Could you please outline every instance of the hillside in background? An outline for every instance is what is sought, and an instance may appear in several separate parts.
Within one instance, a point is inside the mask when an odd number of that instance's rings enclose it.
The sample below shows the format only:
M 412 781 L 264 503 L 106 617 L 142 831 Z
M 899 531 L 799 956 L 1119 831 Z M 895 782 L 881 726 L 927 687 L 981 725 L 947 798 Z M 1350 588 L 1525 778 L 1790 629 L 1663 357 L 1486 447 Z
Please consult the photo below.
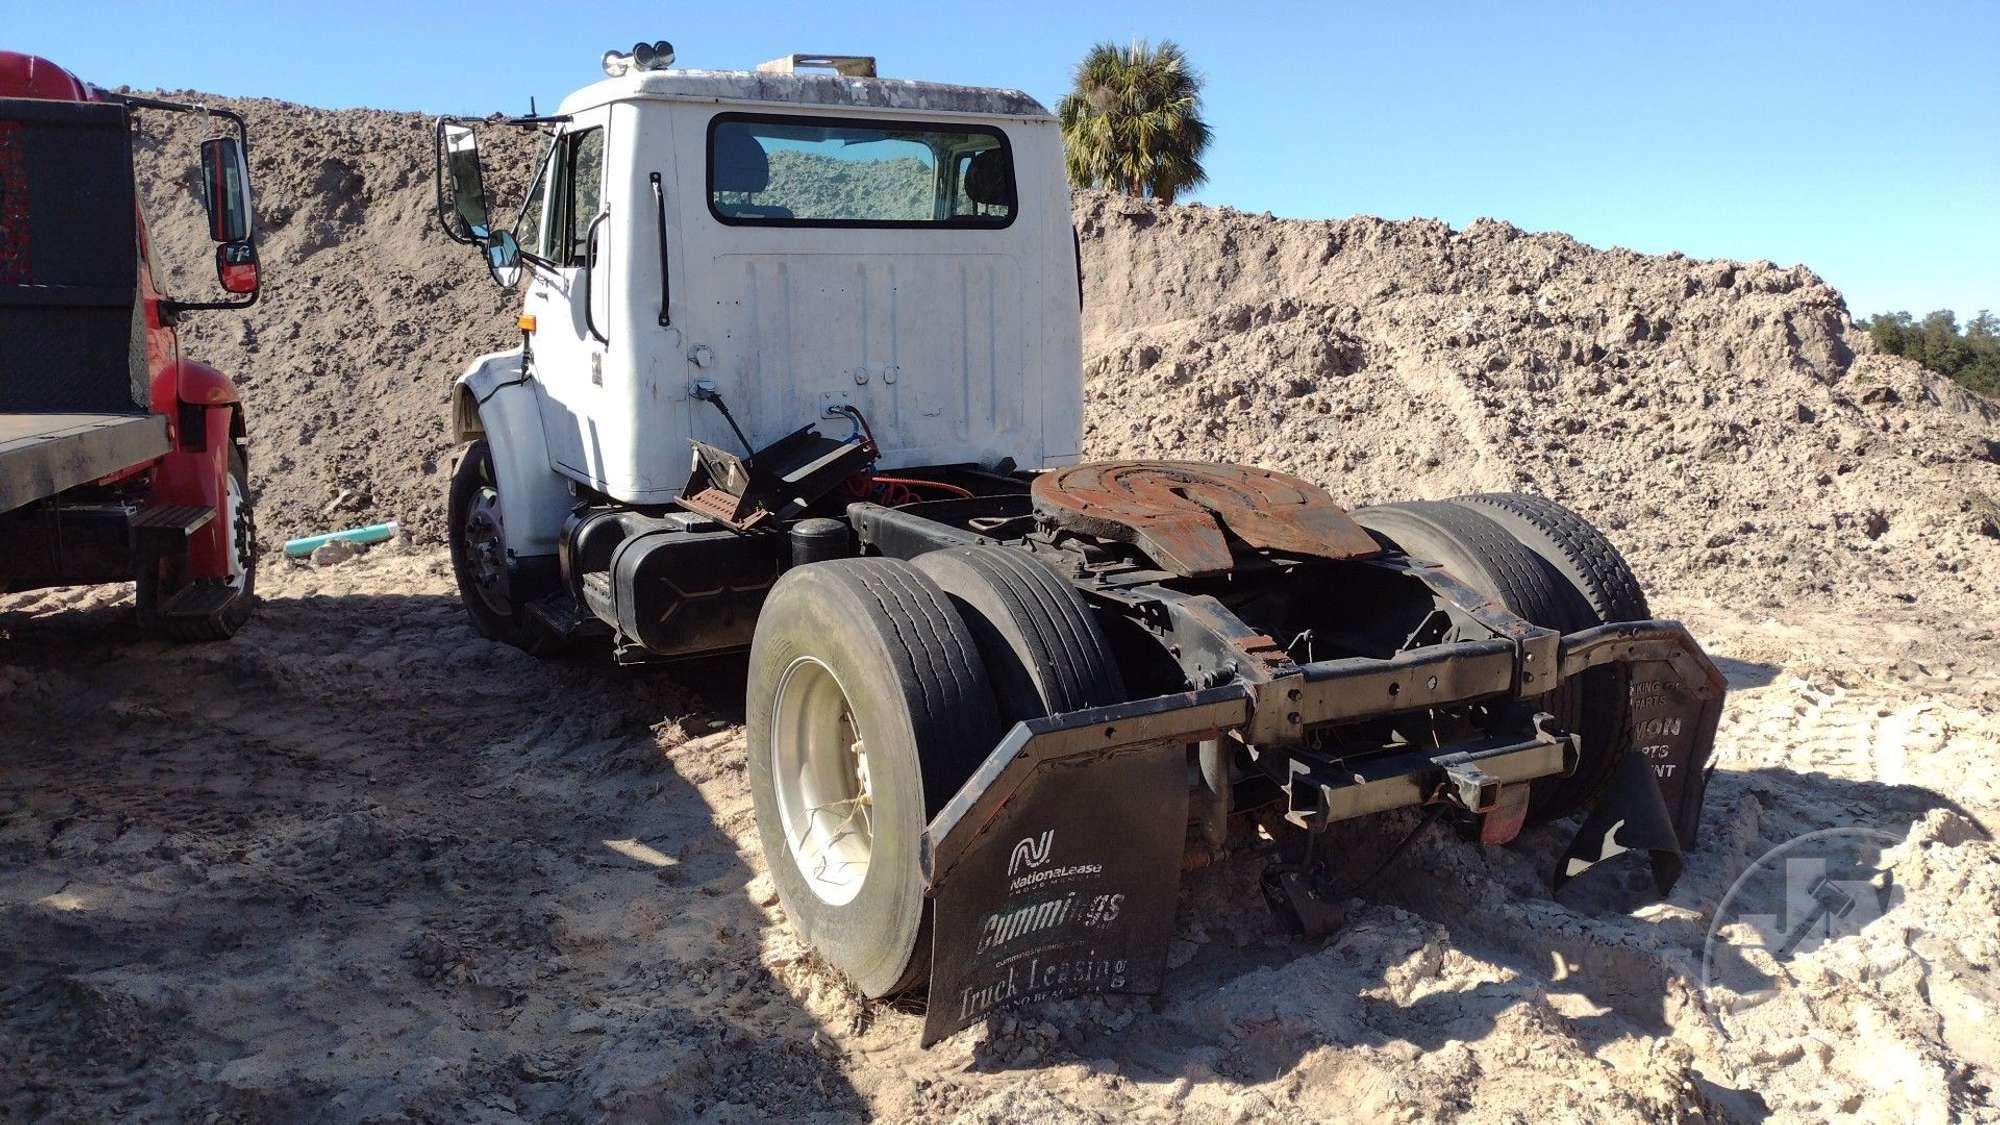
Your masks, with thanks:
M 1299 471 L 1353 503 L 1499 489 L 1538 491 L 1570 503 L 1617 535 L 1651 587 L 1772 603 L 1837 595 L 1919 600 L 2000 598 L 2000 429 L 1994 407 L 1910 361 L 1878 354 L 1834 290 L 1805 267 L 1639 255 L 1485 220 L 1459 232 L 1435 221 L 1301 222 L 1083 193 L 1075 201 L 1086 283 L 1087 455 L 1236 459 Z M 450 382 L 474 355 L 510 344 L 519 295 L 494 288 L 473 254 L 445 239 L 434 217 L 429 121 L 417 114 L 322 110 L 258 100 L 228 102 L 250 115 L 267 291 L 249 314 L 199 314 L 188 321 L 187 350 L 239 376 L 247 395 L 262 527 L 278 537 L 391 517 L 426 539 L 441 535 Z M 189 174 L 193 135 L 158 136 L 141 151 L 151 213 L 171 263 L 170 290 L 208 283 L 212 267 Z M 522 130 L 485 130 L 490 187 L 510 215 L 540 142 Z M 862 165 L 844 182 L 856 192 L 879 191 L 896 169 Z M 777 183 L 796 174 L 804 153 L 773 156 Z
M 1289 221 L 1200 207 L 1167 208 L 1113 196 L 1082 196 L 1077 207 L 1086 255 L 1087 448 L 1094 457 L 1202 455 L 1297 470 L 1354 504 L 1498 489 L 1538 492 L 1571 504 L 1614 535 L 1651 589 L 1770 605 L 1848 598 L 1961 603 L 2000 596 L 2000 409 L 1909 360 L 1877 354 L 1833 288 L 1806 268 L 1594 249 L 1562 234 L 1533 234 L 1488 219 L 1459 232 L 1437 221 Z
M 908 220 L 930 220 L 934 201 L 933 170 L 914 156 L 889 160 L 839 160 L 815 153 L 781 150 L 770 153 L 771 178 L 767 190 L 756 195 L 756 202 L 788 207 L 796 218 L 872 216 Z

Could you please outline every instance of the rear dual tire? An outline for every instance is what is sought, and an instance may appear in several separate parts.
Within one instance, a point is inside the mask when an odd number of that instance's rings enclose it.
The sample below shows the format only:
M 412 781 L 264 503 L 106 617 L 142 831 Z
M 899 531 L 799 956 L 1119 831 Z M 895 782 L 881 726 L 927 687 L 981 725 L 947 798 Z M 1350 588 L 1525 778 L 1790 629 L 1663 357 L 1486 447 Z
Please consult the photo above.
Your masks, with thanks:
M 920 846 L 926 826 L 977 770 L 1014 721 L 1118 700 L 1124 693 L 1107 644 L 1075 589 L 1039 563 L 1002 547 L 974 547 L 931 553 L 913 563 L 883 558 L 834 560 L 795 568 L 778 581 L 763 607 L 750 653 L 746 699 L 748 773 L 762 849 L 786 914 L 805 941 L 867 996 L 882 997 L 915 988 L 927 978 L 929 907 Z
M 1496 598 L 1510 613 L 1541 626 L 1567 633 L 1612 621 L 1645 619 L 1651 616 L 1636 579 L 1613 545 L 1580 516 L 1542 497 L 1519 494 L 1484 494 L 1437 502 L 1410 502 L 1360 509 L 1353 514 L 1358 522 L 1413 558 L 1434 563 L 1483 594 Z M 1602 793 L 1631 744 L 1627 670 L 1615 663 L 1588 670 L 1534 701 L 1582 740 L 1580 764 L 1571 776 L 1546 778 L 1531 783 L 1528 822 L 1543 823 L 1576 812 Z
M 1115 659 L 1087 604 L 1071 585 L 1039 561 L 1019 550 L 984 545 L 941 550 L 918 556 L 913 565 L 944 589 L 970 630 L 992 677 L 993 691 L 1005 723 L 1123 701 L 1125 692 Z
M 927 974 L 925 882 L 919 858 L 924 827 L 995 745 L 1002 727 L 975 641 L 943 591 L 909 563 L 889 559 L 846 559 L 794 568 L 778 580 L 761 611 L 750 654 L 746 695 L 748 770 L 761 846 L 786 914 L 805 941 L 868 997 L 888 996 L 919 984 Z M 860 749 L 841 745 L 850 733 Z

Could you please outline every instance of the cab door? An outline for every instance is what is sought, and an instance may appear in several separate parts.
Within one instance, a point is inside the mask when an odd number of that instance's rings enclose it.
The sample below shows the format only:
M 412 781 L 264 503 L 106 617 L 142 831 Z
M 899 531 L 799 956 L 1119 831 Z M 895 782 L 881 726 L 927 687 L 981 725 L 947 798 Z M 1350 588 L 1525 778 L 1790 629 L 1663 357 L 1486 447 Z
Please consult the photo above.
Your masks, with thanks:
M 597 412 L 603 407 L 604 360 L 612 338 L 610 319 L 613 308 L 604 261 L 608 248 L 605 237 L 605 168 L 609 112 L 603 108 L 575 115 L 555 140 L 538 197 L 531 197 L 524 212 L 523 233 L 535 232 L 535 243 L 522 238 L 524 249 L 534 257 L 532 275 L 522 310 L 535 318 L 532 366 L 552 465 L 565 474 L 593 485 L 604 480 L 603 452 L 594 438 Z M 540 207 L 534 223 L 527 219 Z

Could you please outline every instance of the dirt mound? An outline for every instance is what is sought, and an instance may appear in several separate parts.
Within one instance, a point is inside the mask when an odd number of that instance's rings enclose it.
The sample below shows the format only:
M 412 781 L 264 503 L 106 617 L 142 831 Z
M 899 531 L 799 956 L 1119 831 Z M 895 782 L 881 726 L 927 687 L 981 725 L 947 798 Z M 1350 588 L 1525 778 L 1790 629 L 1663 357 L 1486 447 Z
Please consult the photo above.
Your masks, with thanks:
M 519 295 L 494 286 L 474 253 L 446 239 L 436 219 L 430 119 L 415 113 L 316 109 L 277 101 L 170 92 L 167 97 L 225 106 L 247 114 L 264 289 L 253 310 L 190 314 L 183 323 L 183 351 L 232 375 L 246 399 L 259 523 L 267 541 L 380 519 L 397 519 L 422 537 L 441 537 L 445 478 L 449 471 L 448 396 L 453 380 L 477 354 L 511 346 Z M 144 114 L 138 159 L 147 213 L 164 271 L 163 289 L 175 295 L 214 294 L 213 248 L 202 221 L 193 154 L 202 124 L 178 115 Z M 514 212 L 537 138 L 523 130 L 484 129 L 491 192 L 503 215 Z
M 1085 195 L 1077 208 L 1085 248 L 1089 456 L 1202 456 L 1293 469 L 1355 504 L 1493 490 L 1534 491 L 1568 503 L 1614 534 L 1650 589 L 1746 598 L 1760 605 L 1829 595 L 1962 602 L 2000 595 L 2000 410 L 1906 360 L 1864 353 L 1839 294 L 1804 267 L 1635 255 L 1484 220 L 1461 232 L 1435 222 L 1302 222 Z
M 1483 221 L 1462 232 L 1428 221 L 1299 222 L 1080 193 L 1077 211 L 1086 271 L 1087 454 L 1236 459 L 1300 472 L 1354 503 L 1498 489 L 1534 490 L 1572 504 L 1616 535 L 1650 587 L 1775 601 L 1833 594 L 1918 600 L 1992 598 L 2000 588 L 2000 411 L 1904 360 L 1868 354 L 1837 293 L 1805 268 L 1639 255 Z M 441 536 L 449 383 L 475 354 L 510 345 L 518 295 L 492 286 L 473 254 L 446 239 L 436 223 L 429 120 L 419 114 L 314 109 L 270 100 L 209 99 L 249 115 L 267 290 L 251 313 L 191 315 L 185 348 L 238 377 L 248 401 L 262 527 L 274 538 L 391 517 L 425 540 Z M 153 115 L 139 159 L 171 292 L 208 291 L 213 274 L 190 171 L 194 124 Z M 524 131 L 486 129 L 483 139 L 499 214 L 511 214 L 538 139 Z

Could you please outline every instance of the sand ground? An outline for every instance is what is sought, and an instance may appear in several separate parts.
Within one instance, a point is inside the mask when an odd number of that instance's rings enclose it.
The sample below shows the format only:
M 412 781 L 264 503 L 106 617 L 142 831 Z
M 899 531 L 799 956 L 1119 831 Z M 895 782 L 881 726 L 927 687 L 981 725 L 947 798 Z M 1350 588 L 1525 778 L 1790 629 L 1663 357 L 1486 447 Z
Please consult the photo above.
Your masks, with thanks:
M 784 922 L 758 854 L 742 762 L 739 667 L 727 659 L 666 671 L 619 671 L 590 653 L 545 664 L 472 634 L 437 550 L 398 544 L 331 568 L 267 561 L 261 613 L 232 644 L 182 647 L 133 640 L 128 596 L 114 586 L 0 600 L 0 726 L 10 737 L 0 788 L 0 1055 L 12 1059 L 0 1106 L 21 1119 L 414 1120 L 887 1118 L 978 1121 L 1323 1119 L 1331 1115 L 1507 1120 L 1812 1119 L 1845 1112 L 1882 1120 L 1993 1119 L 1995 849 L 1986 836 L 2000 819 L 2000 681 L 1990 629 L 1969 647 L 1942 644 L 1913 611 L 1780 616 L 1662 600 L 1697 629 L 1732 677 L 1700 855 L 1668 904 L 1634 907 L 1608 886 L 1559 904 L 1540 885 L 1558 840 L 1542 832 L 1490 853 L 1440 834 L 1424 838 L 1326 940 L 1281 933 L 1255 893 L 1256 855 L 1188 877 L 1165 997 L 1082 1001 L 993 1019 L 925 1053 L 911 1011 L 859 1003 L 807 957 Z M 1901 839 L 1907 898 L 1867 928 L 1800 959 L 1798 994 L 1739 1018 L 1720 1013 L 1698 981 L 1707 917 L 1734 876 L 1771 845 L 1824 825 L 1870 825 Z

